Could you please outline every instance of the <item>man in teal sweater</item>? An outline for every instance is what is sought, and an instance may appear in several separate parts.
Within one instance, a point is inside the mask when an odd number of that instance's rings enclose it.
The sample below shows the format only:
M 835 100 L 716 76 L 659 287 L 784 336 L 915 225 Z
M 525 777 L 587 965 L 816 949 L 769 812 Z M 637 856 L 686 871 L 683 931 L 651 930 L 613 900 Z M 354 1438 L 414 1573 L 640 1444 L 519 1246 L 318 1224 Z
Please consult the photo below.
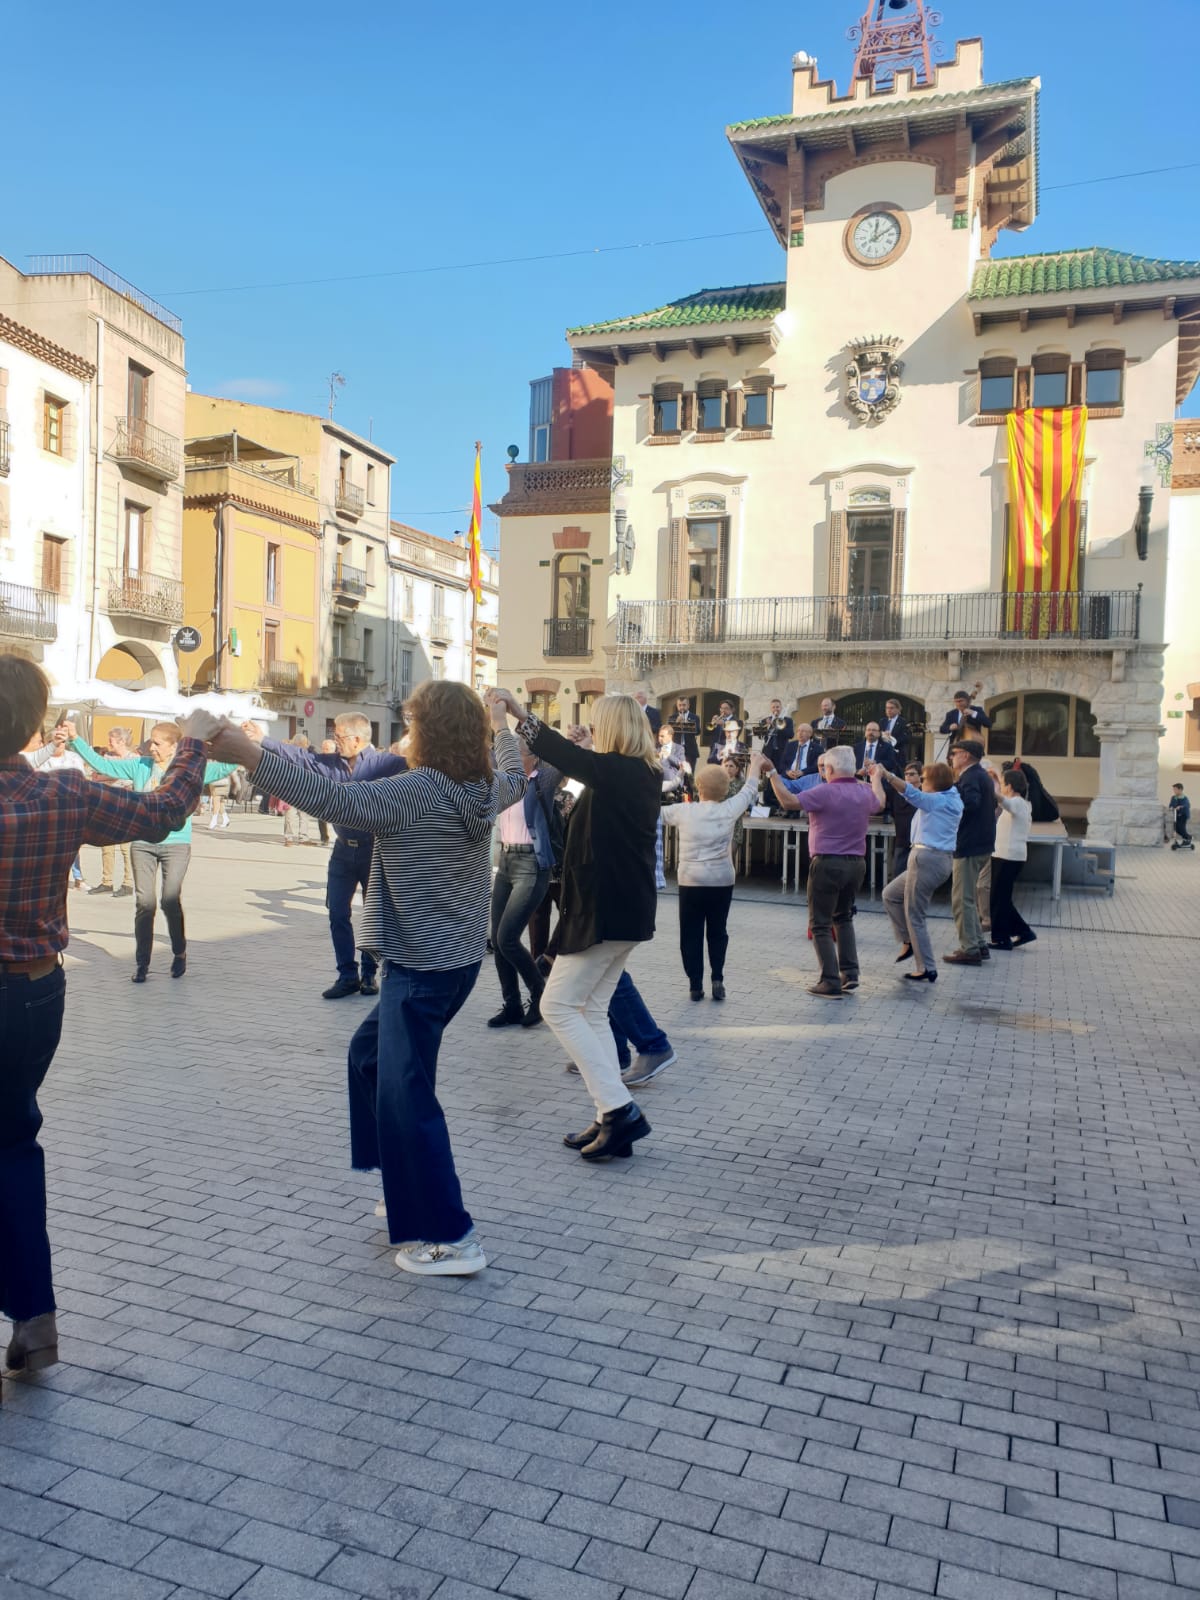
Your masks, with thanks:
M 157 876 L 161 867 L 162 876 L 161 901 L 169 932 L 173 956 L 170 975 L 177 979 L 186 973 L 186 942 L 181 890 L 191 859 L 191 818 L 160 843 L 136 842 L 130 847 L 135 891 L 135 970 L 132 982 L 145 983 L 150 965 L 157 900 Z M 102 756 L 77 734 L 73 724 L 65 724 L 72 749 L 98 773 L 129 781 L 137 793 L 157 789 L 175 754 L 181 731 L 174 722 L 155 723 L 149 738 L 150 755 L 119 758 Z M 222 779 L 236 770 L 233 764 L 208 761 L 202 778 L 205 785 Z

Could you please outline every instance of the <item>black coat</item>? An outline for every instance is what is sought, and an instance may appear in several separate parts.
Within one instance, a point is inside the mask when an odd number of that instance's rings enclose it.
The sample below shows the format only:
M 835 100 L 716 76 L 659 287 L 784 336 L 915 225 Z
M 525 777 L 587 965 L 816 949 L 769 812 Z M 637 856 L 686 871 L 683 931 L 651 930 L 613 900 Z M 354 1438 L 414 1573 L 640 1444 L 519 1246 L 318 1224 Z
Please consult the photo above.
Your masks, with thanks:
M 948 711 L 939 730 L 939 734 L 953 734 L 963 737 L 970 737 L 982 730 L 991 727 L 991 720 L 981 706 L 969 705 L 961 717 L 956 706 Z
M 819 717 L 813 721 L 814 731 L 820 736 L 820 734 L 844 731 L 847 725 L 844 720 L 835 714 L 829 720 L 828 727 L 825 726 L 823 718 Z M 837 740 L 832 740 L 830 744 L 836 744 Z
M 896 748 L 885 743 L 882 738 L 876 742 L 875 757 L 877 763 L 898 776 L 902 773 L 903 768 Z M 862 771 L 867 743 L 864 739 L 856 742 L 854 746 L 856 769 Z
M 538 758 L 586 786 L 572 810 L 563 857 L 558 936 L 560 954 L 580 954 L 603 940 L 646 941 L 654 936 L 657 895 L 655 878 L 657 830 L 661 807 L 662 772 L 635 757 L 585 750 L 542 724 L 531 746 Z
M 956 783 L 965 806 L 959 822 L 955 853 L 955 857 L 990 856 L 994 850 L 996 835 L 996 791 L 991 778 L 978 763 L 973 763 L 962 772 Z
M 1025 775 L 1028 789 L 1027 798 L 1031 807 L 1031 822 L 1036 823 L 1052 822 L 1060 819 L 1060 812 L 1056 802 L 1045 786 L 1035 768 L 1031 767 L 1022 760 L 1017 769 Z
M 658 709 L 647 704 L 643 709 L 649 723 L 651 730 L 655 737 L 656 743 L 661 725 L 661 715 Z
M 890 731 L 900 763 L 902 768 L 907 761 L 912 737 L 911 730 L 905 719 L 901 716 L 896 718 L 894 727 Z M 889 731 L 886 725 L 888 719 L 884 718 L 880 721 L 881 730 L 885 733 Z
M 809 741 L 801 776 L 815 775 L 817 769 L 817 761 L 820 755 L 824 753 L 824 743 L 815 737 Z M 799 741 L 793 740 L 785 748 L 782 761 L 776 765 L 779 772 L 786 775 L 794 769 L 801 746 Z
M 781 759 L 787 747 L 794 739 L 794 727 L 791 717 L 785 717 L 781 719 L 784 725 L 781 729 L 774 726 L 775 719 L 770 719 L 772 725 L 764 740 L 763 753 L 774 767 L 779 768 Z

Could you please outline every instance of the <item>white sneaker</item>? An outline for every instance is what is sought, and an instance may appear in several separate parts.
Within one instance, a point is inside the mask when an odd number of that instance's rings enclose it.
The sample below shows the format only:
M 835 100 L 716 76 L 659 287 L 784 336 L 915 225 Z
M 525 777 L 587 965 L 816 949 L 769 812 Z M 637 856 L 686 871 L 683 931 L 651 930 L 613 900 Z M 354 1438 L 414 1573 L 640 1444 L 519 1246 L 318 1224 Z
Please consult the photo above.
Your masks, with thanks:
M 221 821 L 221 826 L 226 829 L 230 827 L 231 823 L 231 820 L 228 813 L 223 813 Z
M 214 813 L 211 818 L 209 825 L 209 832 L 219 827 L 220 823 L 220 818 L 218 814 Z
M 402 1246 L 396 1253 L 395 1264 L 406 1272 L 421 1275 L 471 1276 L 481 1271 L 488 1265 L 483 1250 L 471 1234 L 455 1244 L 421 1242 L 417 1241 Z

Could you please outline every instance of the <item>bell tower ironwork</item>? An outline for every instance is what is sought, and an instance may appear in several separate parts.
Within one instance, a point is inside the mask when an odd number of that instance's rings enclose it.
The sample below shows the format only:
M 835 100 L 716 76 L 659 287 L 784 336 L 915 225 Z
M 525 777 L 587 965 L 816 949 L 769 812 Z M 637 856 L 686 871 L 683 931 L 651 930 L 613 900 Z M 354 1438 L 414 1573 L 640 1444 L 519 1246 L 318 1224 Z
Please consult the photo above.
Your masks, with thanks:
M 879 89 L 891 88 L 898 70 L 909 69 L 914 72 L 914 82 L 927 85 L 933 79 L 933 62 L 938 43 L 932 31 L 943 21 L 940 12 L 927 8 L 925 0 L 869 0 L 860 22 L 848 30 L 847 37 L 857 45 L 853 71 L 853 78 L 869 77 Z

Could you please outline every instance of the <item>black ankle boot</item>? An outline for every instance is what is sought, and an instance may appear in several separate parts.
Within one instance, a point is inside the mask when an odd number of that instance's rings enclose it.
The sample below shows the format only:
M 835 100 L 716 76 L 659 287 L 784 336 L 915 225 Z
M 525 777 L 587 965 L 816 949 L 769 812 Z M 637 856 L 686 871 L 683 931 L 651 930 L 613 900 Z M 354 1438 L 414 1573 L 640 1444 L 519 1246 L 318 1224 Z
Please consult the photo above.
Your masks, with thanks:
M 600 1122 L 594 1122 L 580 1133 L 564 1135 L 563 1142 L 569 1148 L 578 1150 L 591 1143 L 602 1131 Z
M 603 1115 L 598 1136 L 580 1151 L 582 1158 L 589 1161 L 606 1160 L 615 1157 L 629 1157 L 632 1153 L 632 1144 L 650 1133 L 652 1128 L 634 1101 L 625 1106 Z

